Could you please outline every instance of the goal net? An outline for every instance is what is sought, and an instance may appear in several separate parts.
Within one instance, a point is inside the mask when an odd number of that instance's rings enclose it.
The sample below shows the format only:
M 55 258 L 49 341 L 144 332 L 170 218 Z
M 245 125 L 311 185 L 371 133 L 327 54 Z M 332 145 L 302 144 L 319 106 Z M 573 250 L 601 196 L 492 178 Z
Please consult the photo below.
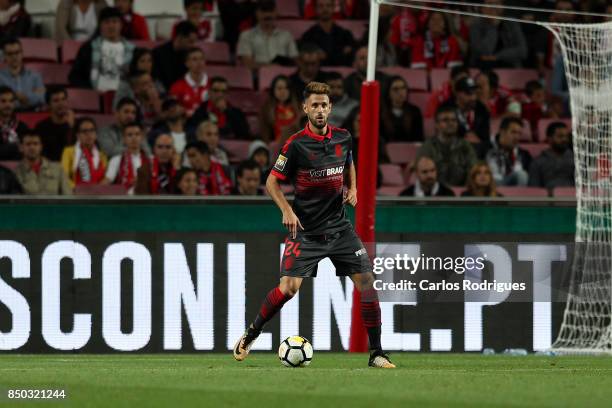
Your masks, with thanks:
M 561 328 L 552 348 L 555 352 L 568 353 L 611 354 L 612 350 L 612 188 L 611 180 L 612 136 L 612 22 L 593 24 L 560 24 L 543 21 L 523 21 L 519 19 L 498 16 L 499 19 L 538 24 L 551 31 L 560 45 L 563 57 L 570 96 L 577 199 L 577 215 L 574 257 L 567 301 Z M 476 17 L 492 18 L 479 13 L 478 4 L 463 1 L 389 0 L 373 0 L 380 4 Z M 490 6 L 497 9 L 532 11 L 537 15 L 543 11 L 524 7 Z M 439 4 L 450 5 L 452 9 L 440 9 Z

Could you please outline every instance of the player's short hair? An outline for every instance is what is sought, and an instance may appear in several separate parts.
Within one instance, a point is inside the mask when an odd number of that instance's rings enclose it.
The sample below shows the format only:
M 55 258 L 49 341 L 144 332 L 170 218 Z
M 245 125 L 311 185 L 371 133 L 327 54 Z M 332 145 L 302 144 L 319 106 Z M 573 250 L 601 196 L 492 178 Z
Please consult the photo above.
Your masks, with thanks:
M 53 96 L 60 93 L 67 97 L 68 96 L 67 91 L 65 87 L 61 85 L 51 85 L 46 88 L 45 97 L 45 101 L 47 105 L 49 104 Z
M 198 151 L 199 153 L 204 155 L 210 153 L 208 146 L 205 142 L 199 141 L 194 141 L 187 144 L 184 150 L 187 151 L 190 149 L 194 149 Z
M 544 87 L 539 81 L 535 80 L 530 80 L 532 81 L 528 81 L 525 87 L 525 92 L 527 96 L 532 96 L 534 92 L 545 89 L 544 88 Z
M 552 123 L 548 126 L 546 130 L 546 134 L 547 138 L 552 138 L 555 134 L 558 129 L 562 129 L 567 128 L 566 124 L 562 122 L 557 121 Z
M 259 166 L 255 161 L 251 159 L 248 159 L 243 161 L 238 165 L 236 173 L 237 177 L 242 177 L 244 173 L 245 170 L 261 170 Z
M 509 116 L 511 117 L 505 117 L 502 121 L 500 125 L 500 130 L 507 130 L 512 124 L 516 124 L 520 126 L 522 129 L 523 125 L 523 122 L 521 118 L 515 117 Z
M 314 81 L 307 84 L 304 90 L 303 95 L 303 99 L 306 100 L 313 94 L 318 95 L 329 95 L 330 89 L 329 85 L 319 82 L 314 82 Z

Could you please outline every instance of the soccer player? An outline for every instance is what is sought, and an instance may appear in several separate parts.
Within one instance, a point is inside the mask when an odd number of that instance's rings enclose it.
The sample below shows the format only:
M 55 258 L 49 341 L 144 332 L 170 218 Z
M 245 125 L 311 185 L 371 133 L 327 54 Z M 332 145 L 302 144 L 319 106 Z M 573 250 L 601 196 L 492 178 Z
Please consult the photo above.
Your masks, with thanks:
M 351 136 L 348 131 L 328 125 L 327 120 L 332 108 L 329 96 L 330 86 L 317 82 L 311 82 L 305 87 L 303 109 L 309 119 L 305 128 L 288 139 L 282 148 L 266 183 L 269 194 L 282 212 L 282 223 L 289 231 L 281 264 L 280 284 L 268 293 L 255 319 L 234 346 L 234 358 L 239 361 L 244 360 L 265 325 L 298 291 L 304 278 L 316 277 L 318 262 L 327 257 L 333 262 L 338 276 L 350 276 L 356 287 L 361 293 L 361 311 L 368 334 L 371 352 L 369 362 L 372 367 L 395 368 L 381 348 L 381 325 L 380 310 L 377 293 L 373 286 L 374 279 L 369 258 L 365 249 L 345 214 L 344 204 L 357 205 L 356 173 L 351 154 Z M 295 188 L 295 198 L 291 207 L 281 190 L 278 180 L 290 180 Z M 343 194 L 345 168 L 347 171 L 348 191 Z

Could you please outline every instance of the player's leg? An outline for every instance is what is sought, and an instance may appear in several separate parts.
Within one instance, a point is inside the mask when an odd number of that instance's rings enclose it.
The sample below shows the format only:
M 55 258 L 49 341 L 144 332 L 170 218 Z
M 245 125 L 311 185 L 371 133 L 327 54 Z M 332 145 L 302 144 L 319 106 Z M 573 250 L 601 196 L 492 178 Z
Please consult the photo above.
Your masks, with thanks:
M 268 292 L 259 310 L 258 314 L 234 347 L 234 358 L 239 361 L 245 360 L 253 344 L 263 329 L 264 325 L 276 315 L 281 310 L 285 303 L 291 299 L 298 291 L 304 278 L 287 276 L 282 276 L 279 285 Z

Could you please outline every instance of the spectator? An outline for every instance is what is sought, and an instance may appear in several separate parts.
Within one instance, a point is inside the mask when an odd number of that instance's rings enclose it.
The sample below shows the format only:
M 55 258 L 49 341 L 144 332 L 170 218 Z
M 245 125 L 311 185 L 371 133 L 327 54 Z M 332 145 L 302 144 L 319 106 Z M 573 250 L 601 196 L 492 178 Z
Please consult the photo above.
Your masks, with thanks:
M 221 77 L 213 77 L 210 81 L 209 96 L 209 100 L 199 106 L 187 123 L 187 129 L 193 131 L 203 120 L 212 120 L 217 123 L 222 137 L 229 138 L 248 139 L 250 136 L 249 128 L 244 113 L 238 108 L 231 105 L 227 99 L 228 83 L 226 79 Z
M 64 148 L 61 161 L 64 173 L 68 177 L 71 187 L 82 185 L 93 185 L 100 184 L 104 178 L 107 162 L 107 158 L 105 154 L 99 150 L 96 140 L 97 138 L 97 127 L 95 121 L 89 117 L 83 117 L 76 120 L 74 131 L 77 138 L 75 145 Z
M 400 76 L 394 76 L 387 82 L 388 88 L 384 94 L 387 95 L 381 106 L 381 126 L 380 135 L 384 142 L 414 142 L 423 140 L 423 119 L 420 109 L 416 106 L 408 102 L 408 85 L 404 79 Z
M 485 105 L 477 99 L 476 92 L 477 87 L 473 79 L 469 78 L 464 78 L 456 83 L 455 88 L 455 96 L 447 101 L 444 105 L 455 109 L 459 123 L 459 135 L 471 143 L 478 146 L 478 150 L 483 157 L 490 146 L 490 118 L 489 113 Z
M 146 19 L 141 15 L 133 12 L 134 0 L 115 0 L 114 4 L 121 14 L 122 18 L 122 36 L 129 40 L 139 40 L 150 41 L 150 36 Z
M 250 143 L 248 151 L 248 156 L 249 160 L 253 160 L 258 164 L 260 171 L 261 176 L 261 180 L 260 184 L 265 185 L 266 181 L 271 169 L 270 162 L 270 152 L 267 144 L 260 140 L 256 140 Z
M 16 177 L 14 173 L 9 169 L 1 165 L 0 166 L 0 195 L 18 194 L 22 194 L 23 190 Z
M 68 145 L 73 143 L 73 139 L 72 131 L 75 121 L 75 114 L 68 104 L 68 98 L 66 89 L 62 86 L 51 86 L 47 88 L 45 95 L 45 101 L 49 110 L 49 117 L 37 123 L 36 128 L 36 133 L 41 137 L 43 145 L 43 156 L 52 161 L 60 161 L 63 150 Z
M 177 167 L 180 161 L 180 157 L 177 153 L 174 147 L 172 137 L 168 134 L 161 133 L 156 136 L 153 146 L 153 157 L 145 162 L 137 171 L 137 180 L 135 190 L 135 194 L 145 195 L 146 194 L 154 195 L 165 194 L 171 194 L 175 189 L 174 185 Z
M 496 184 L 504 186 L 526 186 L 528 182 L 528 173 L 532 159 L 530 153 L 518 147 L 519 141 L 523 131 L 523 123 L 520 118 L 512 117 L 507 117 L 502 120 L 500 127 L 500 131 L 494 146 L 488 153 L 486 159 Z
M 539 81 L 532 80 L 526 83 L 525 93 L 526 98 L 522 105 L 522 116 L 529 124 L 531 128 L 532 134 L 537 141 L 538 139 L 538 123 L 541 119 L 548 118 L 557 118 L 561 115 L 558 114 L 559 109 L 554 109 L 549 105 L 545 88 Z
M 470 66 L 483 69 L 505 68 L 512 68 L 521 67 L 522 61 L 527 58 L 527 46 L 520 25 L 516 22 L 498 19 L 503 15 L 503 9 L 486 7 L 486 5 L 501 6 L 503 0 L 484 0 L 485 5 L 481 9 L 481 13 L 492 18 L 484 18 L 476 19 L 472 24 L 470 30 L 470 45 L 471 51 Z
M 300 52 L 297 62 L 298 66 L 298 70 L 289 77 L 295 94 L 298 98 L 302 98 L 304 90 L 307 84 L 313 81 L 320 82 L 325 82 L 326 78 L 326 73 L 320 70 L 320 63 L 321 57 L 320 50 L 317 45 L 310 43 L 303 43 L 300 47 Z
M 24 4 L 24 0 L 4 0 L 0 2 L 0 42 L 3 42 L 8 39 L 11 38 L 27 37 L 31 26 L 31 20 L 30 16 L 26 10 Z
M 169 89 L 172 84 L 184 76 L 188 69 L 184 66 L 185 59 L 185 55 L 188 50 L 196 46 L 197 38 L 197 31 L 191 23 L 185 21 L 178 24 L 175 28 L 175 34 L 171 40 L 157 47 L 153 51 L 153 67 L 154 71 L 153 76 L 161 81 L 165 89 Z
M 22 46 L 19 40 L 15 38 L 11 38 L 6 40 L 3 45 L 3 50 L 4 60 L 7 66 L 4 68 L 0 69 L 0 86 L 8 86 L 15 92 L 17 100 L 17 110 L 33 110 L 44 104 L 44 97 L 45 89 L 41 75 L 24 67 Z
M 62 169 L 60 164 L 52 162 L 42 156 L 43 147 L 41 137 L 35 131 L 27 130 L 20 135 L 20 150 L 23 155 L 23 159 L 17 166 L 15 172 L 17 180 L 19 181 L 25 194 L 32 195 L 71 195 L 72 191 L 68 179 Z
M 412 54 L 412 46 L 422 30 L 423 23 L 421 16 L 424 14 L 408 8 L 400 8 L 391 19 L 390 37 L 390 41 L 395 47 L 397 51 L 398 59 L 401 65 L 408 65 Z
M 123 133 L 124 127 L 138 120 L 138 109 L 136 101 L 127 97 L 120 100 L 114 114 L 115 118 L 115 122 L 101 129 L 98 140 L 101 150 L 109 157 L 113 157 L 121 154 L 125 149 Z M 144 141 L 141 147 L 148 152 L 148 147 Z
M 128 70 L 128 78 L 133 73 L 140 71 L 144 71 L 150 74 L 159 93 L 162 96 L 166 94 L 166 89 L 160 79 L 155 76 L 155 71 L 153 65 L 153 51 L 146 48 L 136 48 L 133 53 L 133 57 Z M 123 87 L 129 87 L 129 83 L 125 81 L 122 81 L 118 91 L 119 93 Z
M 245 160 L 238 165 L 237 172 L 237 185 L 232 190 L 232 195 L 251 196 L 262 196 L 263 192 L 260 186 L 261 174 L 261 170 L 258 163 L 253 160 Z
M 201 123 L 197 128 L 196 135 L 197 140 L 206 143 L 211 159 L 224 166 L 229 166 L 229 160 L 226 151 L 219 146 L 219 128 L 213 121 L 208 120 Z
M 352 159 L 358 172 L 359 154 L 360 128 L 360 108 L 356 107 L 351 113 L 347 119 L 345 124 L 343 127 L 348 130 L 351 135 L 351 146 L 352 148 L 351 153 Z M 378 157 L 379 163 L 388 163 L 389 161 L 382 138 L 379 138 Z M 382 173 L 379 167 L 377 174 L 376 188 L 378 189 L 382 183 Z
M 382 15 L 379 24 L 379 32 L 377 40 L 376 62 L 376 66 L 385 67 L 395 66 L 399 65 L 398 58 L 398 50 L 392 42 L 391 17 L 385 18 Z M 369 37 L 369 30 L 366 30 L 363 36 L 363 41 Z
M 291 86 L 289 78 L 284 75 L 279 75 L 274 78 L 268 91 L 268 96 L 260 111 L 259 117 L 260 125 L 260 136 L 265 142 L 276 141 L 284 141 L 290 136 L 298 131 L 300 126 L 300 120 L 303 115 L 295 92 Z
M 529 172 L 529 186 L 539 187 L 543 187 L 550 190 L 556 187 L 571 186 L 575 186 L 575 179 L 574 154 L 570 147 L 570 143 L 571 139 L 569 130 L 565 124 L 561 122 L 552 122 L 547 129 L 547 136 L 550 146 L 550 148 L 541 153 L 541 155 L 533 160 Z
M 363 0 L 333 0 L 332 6 L 333 10 L 332 19 L 365 19 L 368 15 L 368 2 Z M 304 0 L 304 19 L 314 19 L 318 14 L 318 0 Z
M 346 92 L 349 97 L 358 101 L 361 101 L 361 89 L 362 83 L 366 80 L 367 68 L 368 47 L 365 44 L 356 49 L 353 63 L 353 67 L 357 70 L 346 77 L 344 83 L 344 87 Z M 384 73 L 377 70 L 375 74 L 375 79 L 380 82 L 381 89 L 386 89 L 387 77 Z M 383 93 L 380 98 L 387 97 Z
M 184 77 L 176 81 L 170 89 L 170 95 L 174 97 L 184 108 L 188 117 L 190 117 L 201 103 L 207 102 L 208 98 L 209 78 L 206 72 L 206 63 L 204 53 L 200 48 L 193 48 L 187 51 L 185 63 L 188 70 Z
M 148 160 L 148 154 L 141 148 L 143 139 L 143 132 L 142 125 L 136 122 L 133 122 L 123 127 L 122 131 L 125 148 L 124 152 L 111 158 L 109 162 L 103 184 L 117 184 L 122 185 L 128 190 L 128 194 L 133 194 L 137 179 L 138 170 L 143 164 L 147 166 Z
M 293 65 L 298 54 L 295 42 L 292 36 L 288 31 L 277 28 L 276 23 L 277 14 L 275 0 L 258 0 L 256 13 L 257 25 L 253 28 L 241 33 L 238 41 L 236 53 L 241 63 L 250 69 L 255 70 L 263 66 L 271 64 Z
M 181 168 L 177 173 L 175 177 L 175 194 L 179 195 L 194 196 L 199 195 L 197 174 L 195 170 L 190 168 Z
M 203 16 L 204 6 L 204 0 L 183 0 L 184 7 L 186 16 L 186 20 L 182 20 L 191 24 L 197 31 L 198 40 L 203 41 L 215 41 L 217 36 L 216 33 L 215 26 L 211 20 Z M 174 38 L 177 26 L 181 22 L 177 22 L 172 29 L 172 37 Z
M 70 84 L 77 87 L 92 88 L 101 92 L 118 90 L 121 74 L 126 71 L 131 61 L 134 49 L 134 45 L 124 39 L 121 35 L 122 20 L 118 9 L 111 7 L 101 10 L 99 18 L 99 27 L 93 38 L 82 45 L 79 50 L 69 75 Z
M 421 156 L 416 163 L 416 179 L 415 183 L 404 190 L 400 193 L 400 196 L 419 197 L 453 197 L 455 194 L 450 188 L 438 182 L 438 179 L 436 165 L 432 158 L 425 156 Z
M 188 144 L 185 149 L 191 166 L 197 172 L 198 184 L 198 190 L 200 195 L 227 195 L 231 193 L 232 183 L 225 173 L 222 166 L 211 159 L 206 143 L 200 141 L 196 141 Z
M 18 120 L 15 114 L 16 97 L 14 92 L 11 88 L 4 86 L 0 86 L 0 160 L 19 160 L 21 156 L 19 152 L 19 136 L 28 130 L 27 126 L 22 122 Z
M 59 45 L 65 40 L 73 39 L 79 41 L 88 41 L 96 31 L 98 17 L 103 9 L 109 6 L 105 0 L 60 0 L 57 8 L 55 22 L 55 37 Z
M 493 70 L 485 70 L 478 74 L 475 81 L 477 85 L 476 94 L 478 99 L 488 110 L 491 117 L 496 118 L 506 115 L 506 114 L 516 116 L 520 115 L 521 108 L 519 103 L 513 96 L 511 90 L 499 85 L 499 77 Z
M 424 35 L 414 39 L 412 46 L 412 51 L 411 68 L 451 68 L 455 66 L 463 65 L 463 62 L 459 45 L 457 39 L 451 34 L 448 20 L 444 14 L 440 12 L 431 12 L 426 23 L 427 28 Z
M 129 88 L 124 88 L 117 92 L 114 97 L 113 104 L 116 110 L 119 101 L 125 98 L 133 99 L 137 104 L 140 116 L 147 125 L 153 124 L 159 116 L 162 110 L 162 102 L 160 94 L 156 87 L 151 75 L 145 71 L 137 71 L 130 74 L 128 78 Z
M 351 62 L 351 56 L 354 40 L 352 33 L 336 24 L 333 19 L 334 9 L 334 0 L 317 0 L 316 4 L 317 18 L 317 24 L 314 25 L 303 34 L 301 42 L 317 44 L 320 48 L 321 58 L 321 64 L 328 66 L 350 66 Z
M 149 142 L 153 146 L 155 136 L 160 133 L 165 133 L 171 135 L 175 149 L 178 155 L 182 155 L 187 142 L 187 135 L 185 127 L 186 117 L 184 108 L 173 98 L 167 98 L 162 104 L 161 120 L 156 123 L 150 133 Z
M 470 73 L 468 67 L 464 66 L 456 66 L 451 69 L 449 80 L 443 84 L 441 88 L 435 89 L 428 101 L 425 113 L 425 118 L 432 118 L 439 107 L 448 100 L 454 98 L 455 92 L 455 85 L 462 79 L 470 77 Z
M 491 170 L 487 164 L 483 162 L 477 162 L 471 169 L 468 177 L 467 188 L 461 195 L 463 197 L 503 197 L 496 189 L 496 184 L 491 172 Z
M 468 173 L 472 166 L 476 161 L 476 155 L 471 145 L 464 139 L 459 136 L 459 124 L 456 112 L 452 107 L 447 106 L 443 106 L 438 109 L 435 119 L 436 136 L 427 139 L 418 152 L 417 157 L 427 156 L 433 159 L 436 164 L 438 175 L 438 180 L 442 183 L 453 186 L 461 186 L 465 185 Z
M 359 106 L 359 102 L 351 98 L 344 92 L 343 79 L 341 74 L 337 72 L 328 72 L 326 82 L 330 87 L 330 99 L 333 108 L 328 118 L 328 123 L 335 127 L 342 127 L 352 111 Z
M 552 68 L 551 88 L 553 95 L 560 98 L 565 104 L 569 104 L 569 89 L 565 69 L 565 64 L 560 44 L 553 33 L 547 31 L 548 37 L 546 52 L 545 56 L 538 70 L 543 71 L 545 67 Z M 550 15 L 550 20 L 553 24 L 569 24 L 576 23 L 577 17 L 573 12 L 577 9 L 571 0 L 558 0 L 555 5 L 557 12 Z

